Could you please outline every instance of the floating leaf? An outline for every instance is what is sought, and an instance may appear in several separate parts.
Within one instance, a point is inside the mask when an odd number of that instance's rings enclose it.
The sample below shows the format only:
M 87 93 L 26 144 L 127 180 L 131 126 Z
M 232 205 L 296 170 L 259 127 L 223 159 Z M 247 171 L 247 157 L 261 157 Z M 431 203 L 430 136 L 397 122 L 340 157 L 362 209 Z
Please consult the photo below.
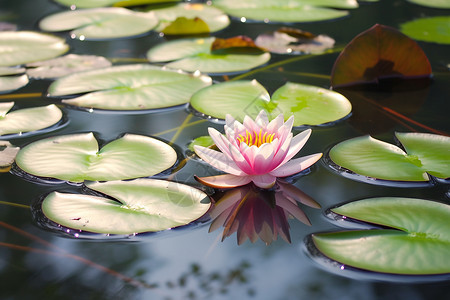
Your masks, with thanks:
M 394 274 L 424 275 L 429 274 L 450 274 L 450 262 L 447 258 L 450 254 L 450 205 L 420 199 L 391 197 L 393 198 L 374 198 L 351 202 L 330 210 L 336 214 L 342 215 L 342 220 L 347 222 L 349 218 L 389 228 L 385 229 L 359 230 L 326 233 L 312 234 L 312 240 L 319 251 L 333 260 L 345 265 L 365 270 Z
M 7 102 L 5 103 L 0 103 L 0 136 L 14 134 L 22 135 L 23 133 L 41 130 L 52 126 L 61 121 L 63 114 L 61 110 L 53 104 L 42 107 L 27 108 L 13 111 L 8 113 L 8 112 L 13 106 L 15 102 Z
M 42 30 L 52 32 L 72 30 L 71 37 L 81 39 L 107 39 L 134 36 L 144 34 L 155 28 L 159 21 L 152 13 L 144 13 L 131 11 L 125 8 L 115 7 L 109 7 L 107 8 L 100 8 L 82 9 L 71 11 L 66 11 L 47 16 L 39 22 L 39 26 Z
M 24 74 L 23 75 L 15 76 L 0 76 L 0 93 L 5 93 L 13 91 L 23 87 L 29 83 L 28 75 Z
M 289 82 L 274 92 L 272 96 L 271 104 L 276 107 L 275 109 L 284 113 L 286 118 L 293 114 L 295 118 L 294 126 L 307 125 L 319 125 L 336 121 L 345 117 L 350 113 L 352 108 L 350 102 L 342 95 L 336 92 L 326 89 L 314 86 L 304 84 L 292 83 Z
M 11 75 L 20 75 L 25 73 L 26 71 L 26 69 L 25 68 L 7 67 L 0 67 L 0 76 Z
M 102 56 L 69 54 L 67 55 L 49 60 L 31 63 L 25 65 L 29 68 L 27 71 L 28 76 L 39 79 L 48 78 L 55 78 L 74 73 L 91 69 L 95 69 L 112 66 L 111 62 Z
M 257 48 L 257 47 L 254 41 L 250 38 L 246 36 L 235 36 L 237 37 L 226 38 L 228 39 L 216 38 L 214 41 L 211 46 L 211 51 L 216 51 L 225 49 L 236 48 Z
M 12 66 L 24 64 L 36 61 L 44 60 L 56 57 L 68 51 L 69 47 L 65 42 L 65 40 L 61 38 L 47 34 L 29 31 L 22 31 L 12 32 L 6 31 L 4 32 L 0 32 L 0 66 Z
M 233 17 L 251 19 L 251 20 L 269 22 L 307 22 L 329 20 L 343 17 L 349 14 L 347 11 L 333 9 L 319 6 L 324 6 L 340 8 L 355 8 L 359 6 L 356 0 L 280 0 L 276 1 L 268 0 L 248 0 L 244 1 L 238 0 L 213 0 L 213 5 L 221 9 Z
M 430 180 L 428 174 L 445 179 L 450 177 L 450 154 L 448 150 L 450 147 L 450 138 L 440 135 L 420 133 L 396 133 L 396 136 L 406 149 L 406 152 L 396 146 L 373 138 L 369 136 L 364 136 L 355 138 L 339 143 L 330 150 L 329 156 L 333 162 L 339 166 L 361 175 L 384 180 L 405 181 L 413 181 L 417 182 Z
M 88 180 L 93 181 L 104 181 L 128 179 L 152 176 L 171 168 L 177 161 L 177 154 L 171 146 L 159 140 L 146 136 L 127 134 L 120 138 L 109 143 L 99 150 L 98 142 L 92 133 L 82 133 L 48 138 L 34 142 L 22 148 L 16 158 L 16 164 L 23 171 L 37 177 L 46 178 L 55 178 L 61 180 L 78 183 Z
M 246 114 L 254 118 L 263 109 L 269 112 L 271 118 L 275 118 L 278 114 L 283 113 L 286 121 L 292 115 L 294 115 L 294 126 L 311 125 L 318 125 L 338 120 L 348 115 L 351 110 L 351 104 L 346 98 L 335 92 L 314 86 L 288 82 L 273 93 L 271 101 L 269 95 L 265 88 L 256 81 L 241 81 L 233 81 L 216 84 L 201 90 L 194 94 L 191 99 L 191 107 L 201 113 L 214 118 L 225 119 L 226 114 L 229 114 L 241 122 Z
M 117 6 L 133 6 L 146 4 L 159 3 L 174 2 L 178 2 L 182 0 L 94 0 L 96 1 L 90 0 L 54 0 L 54 1 L 66 6 L 70 7 L 74 6 L 78 8 L 88 8 L 103 7 L 112 5 Z
M 211 36 L 210 38 L 184 39 L 175 40 L 157 45 L 149 50 L 147 53 L 148 60 L 153 63 L 175 61 L 166 64 L 167 67 L 174 69 L 179 69 L 190 72 L 200 71 L 201 72 L 213 74 L 236 72 L 248 70 L 266 63 L 270 60 L 270 53 L 232 54 L 218 54 L 212 53 L 211 47 L 216 38 Z
M 94 0 L 96 1 L 88 0 L 53 0 L 56 2 L 66 6 L 71 7 L 75 6 L 77 8 L 91 8 L 109 6 L 120 0 Z
M 188 145 L 188 149 L 193 152 L 194 152 L 194 146 L 197 145 L 204 147 L 210 147 L 214 145 L 216 145 L 215 144 L 212 138 L 208 135 L 209 136 L 201 136 L 197 138 L 196 138 Z
M 174 35 L 197 34 L 215 32 L 225 28 L 229 25 L 230 21 L 227 15 L 219 9 L 206 5 L 198 3 L 181 3 L 177 5 L 161 8 L 151 10 L 160 21 L 160 23 L 155 30 L 168 35 Z
M 1 141 L 0 139 L 0 173 L 9 171 L 11 166 L 13 163 L 16 155 L 20 149 L 19 147 L 16 147 L 9 142 L 7 141 Z
M 317 36 L 299 29 L 283 27 L 276 31 L 267 33 L 260 34 L 256 39 L 255 42 L 257 46 L 266 49 L 272 53 L 287 54 L 300 54 L 304 53 L 309 54 L 309 53 L 316 54 L 322 53 L 334 46 L 335 40 L 325 35 L 319 35 Z
M 88 93 L 72 99 L 62 100 L 65 104 L 83 107 L 88 109 L 93 108 L 109 110 L 143 110 L 165 108 L 180 105 L 187 103 L 194 92 L 211 84 L 213 80 L 208 76 L 197 74 L 188 74 L 169 70 L 165 70 L 158 67 L 143 65 L 125 65 L 88 71 L 66 76 L 57 80 L 49 86 L 48 93 L 49 97 L 55 97 Z
M 450 8 L 450 2 L 447 0 L 406 0 L 409 2 L 420 5 L 428 7 L 439 8 L 444 8 L 442 9 L 448 8 L 446 9 Z
M 151 179 L 138 179 L 130 181 L 113 181 L 101 183 L 97 182 L 85 184 L 88 188 L 109 196 L 114 199 L 96 196 L 55 192 L 50 193 L 42 202 L 42 210 L 46 217 L 57 223 L 70 228 L 91 232 L 109 234 L 133 235 L 137 233 L 161 231 L 185 225 L 199 218 L 206 213 L 210 206 L 208 196 L 202 191 L 183 184 L 161 180 Z
M 450 44 L 450 16 L 440 16 L 436 17 L 422 18 L 401 24 L 400 27 L 401 32 L 412 38 L 416 40 L 428 42 L 434 42 L 440 44 Z M 450 8 L 450 1 L 447 1 L 448 8 Z
M 377 84 L 381 81 L 397 79 L 406 79 L 429 78 L 431 75 L 431 66 L 423 50 L 412 40 L 397 30 L 387 26 L 377 24 L 357 36 L 346 46 L 337 59 L 333 67 L 331 78 L 331 84 L 334 88 L 344 86 L 363 84 Z

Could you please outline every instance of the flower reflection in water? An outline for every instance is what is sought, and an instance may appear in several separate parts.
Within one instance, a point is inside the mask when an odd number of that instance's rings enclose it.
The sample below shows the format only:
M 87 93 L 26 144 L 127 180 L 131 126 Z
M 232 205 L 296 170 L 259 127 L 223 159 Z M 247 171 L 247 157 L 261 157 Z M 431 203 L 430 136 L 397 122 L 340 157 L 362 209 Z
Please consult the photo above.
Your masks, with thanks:
M 294 186 L 288 183 L 278 179 L 273 189 L 261 189 L 257 187 L 252 183 L 246 185 L 225 191 L 217 196 L 220 198 L 215 203 L 210 212 L 211 217 L 213 220 L 209 230 L 211 232 L 223 226 L 222 240 L 236 232 L 237 234 L 237 241 L 239 245 L 249 239 L 253 244 L 259 238 L 268 245 L 280 236 L 287 242 L 291 242 L 289 228 L 288 218 L 294 217 L 305 224 L 311 225 L 308 218 L 298 205 L 297 202 L 301 203 L 314 208 L 320 208 L 320 205 L 309 196 Z

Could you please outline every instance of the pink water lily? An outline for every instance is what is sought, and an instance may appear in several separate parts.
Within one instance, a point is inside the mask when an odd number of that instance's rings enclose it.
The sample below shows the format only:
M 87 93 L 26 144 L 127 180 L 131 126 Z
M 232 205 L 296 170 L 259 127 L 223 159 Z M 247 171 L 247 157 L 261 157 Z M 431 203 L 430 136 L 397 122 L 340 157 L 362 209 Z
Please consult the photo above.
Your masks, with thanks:
M 226 116 L 225 135 L 213 128 L 208 128 L 209 133 L 220 152 L 197 145 L 194 149 L 197 155 L 210 165 L 228 174 L 199 178 L 197 179 L 205 185 L 217 188 L 229 188 L 244 185 L 251 182 L 261 188 L 271 188 L 275 183 L 277 177 L 286 177 L 297 173 L 311 166 L 321 157 L 322 153 L 313 154 L 308 156 L 292 159 L 297 154 L 307 141 L 311 133 L 310 128 L 294 136 L 291 132 L 294 119 L 292 115 L 286 122 L 281 114 L 270 122 L 265 111 L 261 111 L 254 121 L 246 115 L 242 124 L 229 115 Z

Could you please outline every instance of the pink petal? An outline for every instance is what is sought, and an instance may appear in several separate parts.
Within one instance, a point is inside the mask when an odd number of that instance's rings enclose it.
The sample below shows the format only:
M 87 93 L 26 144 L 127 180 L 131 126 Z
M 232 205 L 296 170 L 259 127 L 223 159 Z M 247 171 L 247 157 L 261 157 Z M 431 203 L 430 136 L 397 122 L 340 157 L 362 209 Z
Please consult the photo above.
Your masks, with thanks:
M 243 143 L 241 143 L 240 147 L 240 151 L 243 156 L 249 164 L 253 171 L 254 164 L 254 160 L 258 147 L 254 146 L 248 146 L 247 144 Z
M 267 114 L 265 110 L 261 110 L 257 117 L 255 119 L 255 123 L 259 125 L 261 127 L 266 128 L 269 123 L 269 120 Z
M 203 184 L 210 187 L 217 188 L 231 188 L 239 186 L 242 186 L 251 182 L 251 180 L 249 176 L 236 176 L 229 174 L 225 174 L 221 175 L 205 177 L 196 177 L 197 180 Z
M 279 128 L 279 133 L 281 129 L 281 131 L 291 132 L 292 130 L 293 125 L 294 121 L 294 116 L 292 116 L 294 115 L 290 116 L 288 120 L 284 123 L 284 125 Z
M 255 185 L 261 188 L 266 189 L 270 188 L 275 184 L 276 178 L 276 177 L 270 174 L 266 174 L 262 175 L 256 175 L 251 177 L 251 179 Z
M 247 115 L 244 117 L 243 124 L 244 126 L 248 131 L 253 132 L 259 132 L 262 127 L 257 124 L 252 118 Z
M 277 142 L 282 144 L 279 144 L 278 149 L 275 149 L 275 153 L 276 152 L 273 158 L 273 164 L 274 164 L 278 166 L 283 162 L 290 148 L 292 138 L 292 134 L 291 134 L 282 142 L 283 141 L 279 141 Z
M 317 161 L 321 158 L 322 154 L 323 153 L 316 153 L 318 154 L 314 154 L 307 156 L 299 158 L 293 159 L 282 165 L 271 172 L 269 173 L 272 175 L 278 177 L 284 177 L 292 175 L 298 173 L 314 164 Z
M 280 114 L 267 125 L 267 131 L 271 133 L 276 133 L 281 126 L 283 125 L 284 121 L 284 116 L 281 114 Z
M 213 128 L 209 127 L 208 130 L 208 132 L 211 137 L 215 143 L 218 148 L 230 159 L 232 159 L 230 151 L 229 152 L 230 143 L 220 132 Z
M 230 145 L 229 150 L 230 148 L 231 157 L 239 169 L 240 169 L 247 174 L 253 174 L 254 172 L 252 167 L 249 163 L 244 157 L 242 153 L 240 152 L 238 148 L 232 145 Z
M 241 176 L 246 175 L 242 170 L 238 168 L 234 161 L 226 157 L 223 153 L 210 149 L 201 146 L 195 145 L 194 148 L 196 154 L 206 162 L 212 166 L 224 172 L 232 174 L 237 176 Z
M 278 166 L 273 164 L 273 160 L 274 152 L 273 145 L 268 143 L 265 143 L 259 147 L 254 158 L 253 168 L 254 174 L 264 174 L 268 173 Z
M 290 147 L 285 157 L 281 163 L 279 164 L 282 165 L 288 161 L 298 153 L 305 144 L 309 138 L 311 134 L 311 129 L 308 129 L 298 134 L 294 137 L 292 139 L 290 145 Z

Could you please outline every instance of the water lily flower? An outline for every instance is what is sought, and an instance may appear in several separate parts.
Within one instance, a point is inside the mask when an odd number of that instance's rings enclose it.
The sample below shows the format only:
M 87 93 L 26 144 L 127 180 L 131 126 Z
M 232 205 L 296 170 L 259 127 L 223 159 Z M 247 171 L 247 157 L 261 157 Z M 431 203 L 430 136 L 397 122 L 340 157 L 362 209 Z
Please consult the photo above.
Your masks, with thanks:
M 291 159 L 297 154 L 307 141 L 311 133 L 310 128 L 294 136 L 291 131 L 294 119 L 292 115 L 285 123 L 282 113 L 270 122 L 265 111 L 261 111 L 254 120 L 246 115 L 242 124 L 229 115 L 226 116 L 225 135 L 213 128 L 208 128 L 209 134 L 221 152 L 197 145 L 193 147 L 197 155 L 210 165 L 228 174 L 197 178 L 203 184 L 216 188 L 230 188 L 247 184 L 252 182 L 257 186 L 265 189 L 270 188 L 275 184 L 277 177 L 286 177 L 298 173 L 312 165 L 321 158 L 322 153 L 313 154 L 308 156 Z

